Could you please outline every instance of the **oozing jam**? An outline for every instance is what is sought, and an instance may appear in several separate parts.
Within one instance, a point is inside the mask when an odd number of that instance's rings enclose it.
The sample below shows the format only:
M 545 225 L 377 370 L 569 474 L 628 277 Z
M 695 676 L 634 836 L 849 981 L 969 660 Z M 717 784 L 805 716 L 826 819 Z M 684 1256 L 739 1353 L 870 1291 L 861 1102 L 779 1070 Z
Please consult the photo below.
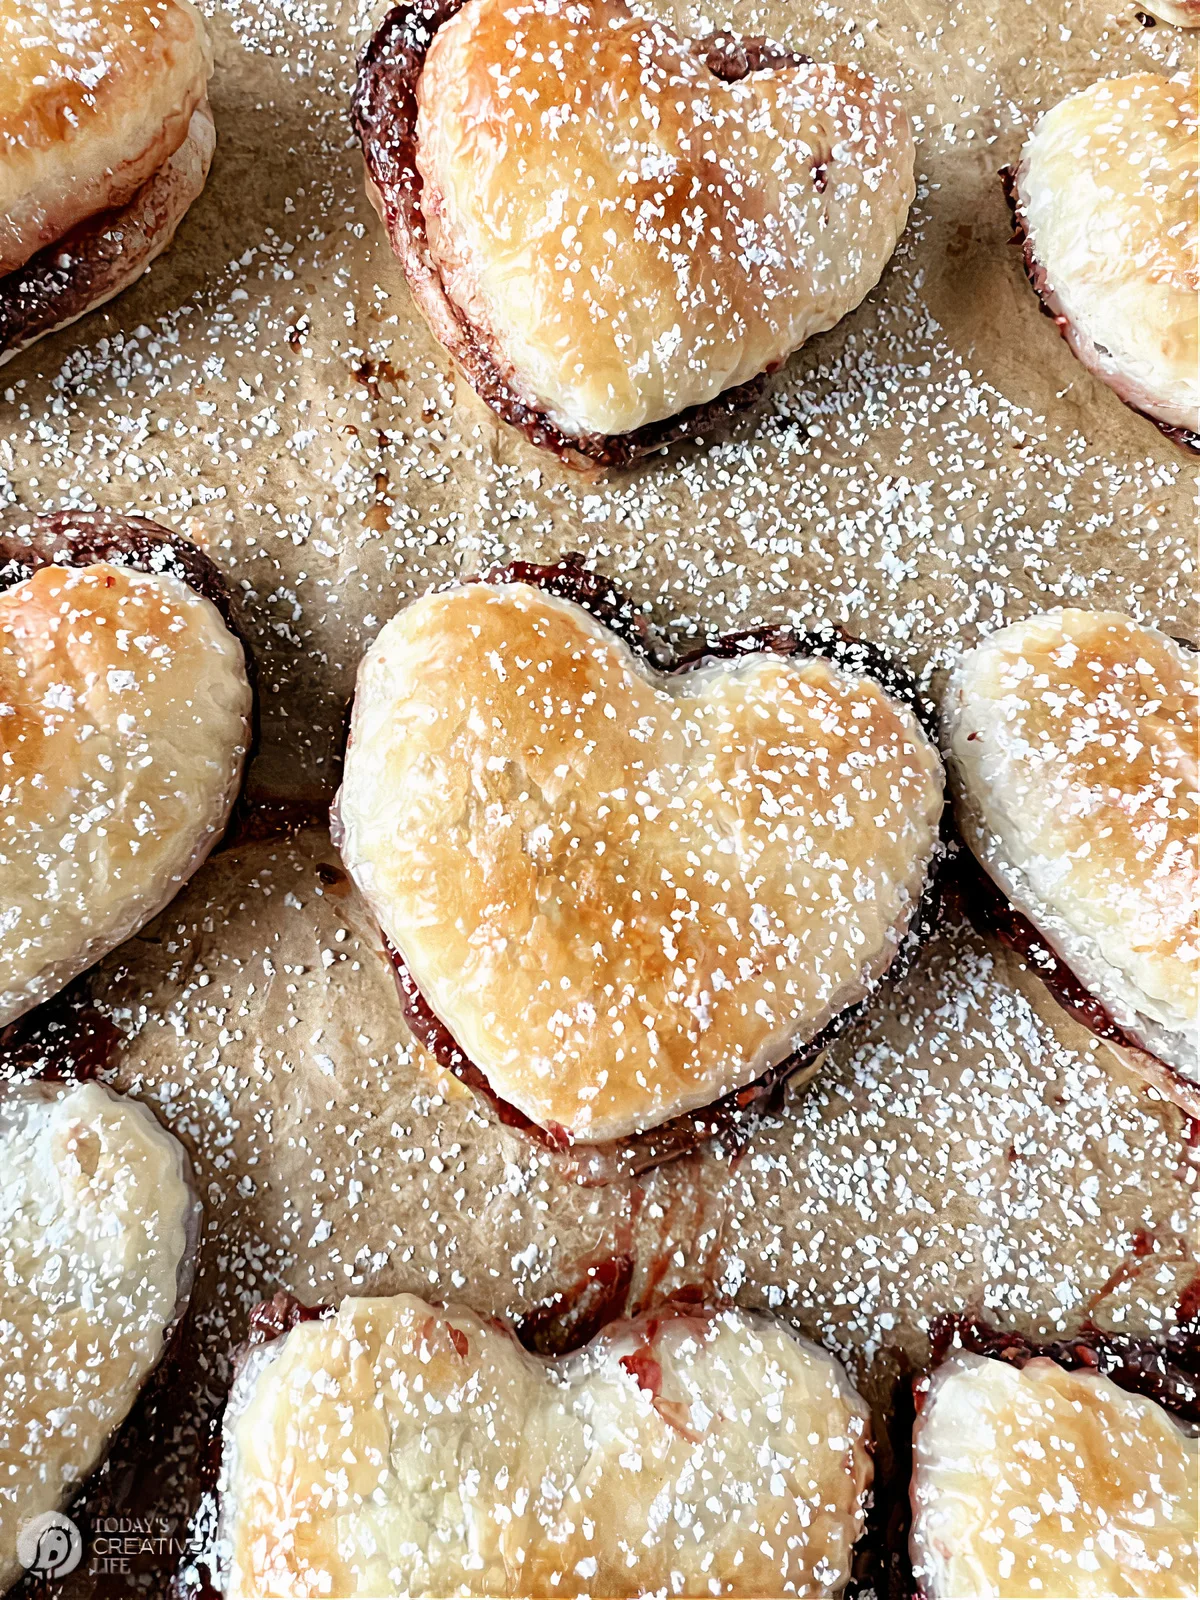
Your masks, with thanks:
M 0 1084 L 7 1079 L 43 1079 L 56 1082 L 83 1081 L 97 1078 L 112 1064 L 115 1051 L 123 1037 L 119 1029 L 92 1005 L 86 977 L 76 980 L 43 1003 L 0 1030 Z
M 973 922 L 1027 962 L 1055 996 L 1060 1005 L 1093 1034 L 1126 1048 L 1151 1053 L 1123 1030 L 1101 1002 L 1080 981 L 1069 966 L 1052 949 L 1029 920 L 1017 910 L 968 851 L 960 852 L 959 872 L 963 906 Z
M 587 1266 L 573 1285 L 552 1295 L 516 1321 L 512 1330 L 524 1348 L 537 1355 L 548 1357 L 564 1355 L 589 1343 L 604 1326 L 626 1314 L 636 1264 L 632 1255 L 623 1253 Z

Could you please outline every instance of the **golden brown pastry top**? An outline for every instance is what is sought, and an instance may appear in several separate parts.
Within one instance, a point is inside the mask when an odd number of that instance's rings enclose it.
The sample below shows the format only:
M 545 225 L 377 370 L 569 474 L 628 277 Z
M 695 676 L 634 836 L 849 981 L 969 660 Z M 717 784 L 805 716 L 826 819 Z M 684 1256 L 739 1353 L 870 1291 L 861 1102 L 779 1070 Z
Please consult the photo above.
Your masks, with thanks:
M 1200 1444 L 1151 1399 L 1127 1393 L 1095 1371 L 1068 1371 L 1041 1357 L 1020 1368 L 980 1355 L 958 1352 L 934 1372 L 914 1436 L 912 1556 L 921 1591 L 932 1600 L 1027 1600 L 1031 1596 L 1103 1600 L 1116 1595 L 1178 1600 L 1198 1592 Z
M 429 242 L 448 295 L 483 337 L 509 385 L 568 434 L 620 435 L 702 403 L 779 363 L 811 335 L 832 326 L 872 288 L 896 244 L 914 191 L 912 134 L 901 104 L 870 79 L 841 65 L 787 65 L 726 82 L 710 71 L 699 48 L 615 0 L 469 0 L 434 36 L 418 85 L 417 159 Z
M 91 1472 L 163 1351 L 165 1335 L 190 1287 L 191 1260 L 200 1227 L 181 1147 L 145 1107 L 92 1083 L 0 1087 L 0 1592 L 20 1576 L 16 1537 L 28 1518 L 57 1507 Z
M 1117 1021 L 1170 1065 L 1196 1079 L 1198 1013 L 1200 1009 L 1200 890 L 1197 671 L 1200 655 L 1119 613 L 1067 609 L 1047 612 L 994 633 L 964 657 L 949 684 L 945 702 L 945 736 L 962 832 L 991 875 Z
M 1200 226 L 1197 191 L 1200 151 L 1195 78 L 1145 72 L 1099 82 L 1059 103 L 1043 116 L 1026 145 L 1018 173 L 1019 207 L 1031 248 L 1054 309 L 1068 316 L 1075 351 L 1128 401 L 1168 425 L 1200 430 Z
M 226 626 L 216 606 L 175 577 L 101 563 L 78 569 L 48 566 L 0 594 L 0 957 L 0 1025 L 18 1016 L 127 937 L 164 906 L 220 837 L 236 795 L 250 739 L 251 694 L 242 644 Z
M 644 1129 L 753 1081 L 858 999 L 891 961 L 920 898 L 943 804 L 940 761 L 909 710 L 895 705 L 874 681 L 848 676 L 825 660 L 761 652 L 662 677 L 582 608 L 527 585 L 478 583 L 421 598 L 384 628 L 361 667 L 339 807 L 343 857 L 427 1001 L 498 1094 L 540 1124 L 594 1143 Z
M 338 1595 L 624 1596 L 652 1592 L 760 1596 L 837 1594 L 845 1584 L 871 1478 L 868 1411 L 832 1357 L 773 1321 L 738 1310 L 660 1317 L 616 1326 L 578 1354 L 550 1363 L 526 1353 L 506 1329 L 465 1310 L 439 1311 L 409 1294 L 392 1298 L 345 1300 L 334 1320 L 302 1323 L 281 1339 L 249 1353 L 227 1406 L 221 1490 L 226 1600 L 272 1595 Z
M 184 141 L 193 111 L 205 100 L 212 63 L 206 28 L 190 0 L 0 0 L 0 275 L 9 273 L 85 218 L 125 204 Z

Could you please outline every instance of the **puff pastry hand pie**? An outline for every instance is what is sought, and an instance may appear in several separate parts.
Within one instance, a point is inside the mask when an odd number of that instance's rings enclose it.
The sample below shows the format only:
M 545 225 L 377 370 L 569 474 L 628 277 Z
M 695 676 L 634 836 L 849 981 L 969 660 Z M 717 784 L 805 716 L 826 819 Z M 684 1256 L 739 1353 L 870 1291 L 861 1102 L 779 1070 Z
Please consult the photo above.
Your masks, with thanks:
M 355 110 L 371 195 L 430 327 L 498 415 L 566 458 L 617 464 L 702 425 L 722 396 L 726 410 L 752 397 L 761 379 L 813 335 L 830 328 L 872 289 L 894 249 L 914 193 L 912 132 L 902 106 L 874 80 L 724 34 L 693 42 L 611 0 L 423 0 L 391 11 L 363 55 Z
M 464 1310 L 439 1311 L 411 1295 L 345 1301 L 332 1320 L 307 1321 L 245 1355 L 225 1413 L 220 1526 L 226 1600 L 309 1595 L 625 1596 L 652 1592 L 721 1595 L 836 1595 L 845 1584 L 871 1478 L 868 1411 L 833 1357 L 769 1319 L 740 1311 L 667 1313 L 613 1327 L 576 1354 L 548 1362 L 525 1352 L 505 1327 Z
M 1008 181 L 1031 281 L 1074 352 L 1086 367 L 1182 443 L 1200 450 L 1200 225 L 1197 215 L 1198 138 L 1196 79 L 1141 73 L 1102 81 L 1060 102 L 1040 119 Z
M 1096 1004 L 1071 1007 L 1116 1046 L 1149 1053 L 1192 1084 L 1200 1082 L 1200 861 L 1198 857 L 1198 664 L 1196 652 L 1117 613 L 1056 609 L 998 631 L 965 655 L 949 682 L 944 703 L 944 736 L 961 833 L 989 875 L 1048 948 L 1033 951 L 1033 966 L 1053 982 L 1058 962 Z
M 196 549 L 143 520 L 67 513 L 37 523 L 33 542 L 9 547 L 10 561 L 0 568 L 0 1026 L 49 996 L 156 915 L 206 856 L 224 830 L 239 788 L 251 736 L 252 698 L 246 649 L 228 622 L 228 597 L 217 571 Z
M 947 1359 L 929 1379 L 914 1431 L 912 1557 L 921 1593 L 931 1600 L 989 1600 L 993 1597 L 1103 1600 L 1118 1595 L 1180 1600 L 1198 1589 L 1200 1444 L 1152 1399 L 1126 1392 L 1095 1370 L 1066 1371 L 1052 1360 L 1037 1357 L 1021 1367 L 966 1351 Z
M 215 132 L 206 94 L 213 61 L 204 24 L 190 0 L 0 0 L 0 364 L 42 334 L 67 324 L 126 288 L 169 243 L 185 211 L 203 187 L 213 153 Z
M 19 1577 L 18 1531 L 29 1518 L 65 1503 L 94 1469 L 160 1357 L 190 1292 L 200 1218 L 183 1149 L 145 1107 L 92 1083 L 64 1085 L 36 1084 L 0 1087 L 0 1593 Z
M 809 1045 L 847 1008 L 860 1003 L 891 964 L 913 924 L 937 842 L 942 803 L 941 763 L 912 712 L 853 662 L 856 646 L 809 654 L 795 635 L 745 636 L 668 673 L 581 605 L 525 581 L 486 581 L 423 597 L 386 625 L 360 667 L 344 776 L 333 822 L 344 860 L 423 999 L 496 1095 L 562 1142 L 599 1143 L 632 1135 L 741 1089 Z

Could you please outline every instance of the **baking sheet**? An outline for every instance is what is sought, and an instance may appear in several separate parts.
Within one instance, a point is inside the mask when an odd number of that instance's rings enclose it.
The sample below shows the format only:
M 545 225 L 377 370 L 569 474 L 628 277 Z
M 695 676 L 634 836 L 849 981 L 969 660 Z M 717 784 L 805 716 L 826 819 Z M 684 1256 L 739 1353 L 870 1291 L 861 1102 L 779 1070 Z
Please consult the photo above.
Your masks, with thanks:
M 704 444 L 686 444 L 619 476 L 573 474 L 502 427 L 451 369 L 418 320 L 365 197 L 347 115 L 355 46 L 370 23 L 368 8 L 306 0 L 208 2 L 218 53 L 212 96 L 220 137 L 212 177 L 170 251 L 135 289 L 81 325 L 27 352 L 0 372 L 0 527 L 60 505 L 95 504 L 149 514 L 201 542 L 237 583 L 262 672 L 263 740 L 252 778 L 253 820 L 159 920 L 96 970 L 86 989 L 121 1031 L 113 1082 L 150 1102 L 193 1152 L 206 1206 L 205 1246 L 192 1315 L 162 1381 L 138 1410 L 80 1510 L 88 1557 L 59 1590 L 75 1598 L 165 1592 L 201 1488 L 199 1465 L 250 1306 L 283 1286 L 312 1301 L 404 1289 L 516 1316 L 616 1253 L 633 1256 L 635 1303 L 688 1283 L 786 1313 L 841 1354 L 878 1407 L 905 1368 L 921 1363 L 930 1318 L 971 1305 L 1028 1331 L 1073 1330 L 1086 1318 L 1132 1332 L 1161 1331 L 1200 1270 L 1199 1152 L 1182 1115 L 1120 1072 L 1001 950 L 952 925 L 734 1161 L 703 1151 L 640 1179 L 587 1187 L 487 1116 L 408 1041 L 383 953 L 322 826 L 360 651 L 397 607 L 432 584 L 514 557 L 549 559 L 576 548 L 631 591 L 675 637 L 778 620 L 830 619 L 895 651 L 929 684 L 980 632 L 1058 602 L 1119 607 L 1175 633 L 1200 634 L 1189 460 L 1077 366 L 1024 282 L 997 176 L 1041 108 L 1101 75 L 1191 63 L 1188 37 L 1111 0 L 845 1 L 654 7 L 693 33 L 724 25 L 860 64 L 901 88 L 918 128 L 920 190 L 908 231 L 883 283 L 856 314 L 794 358 L 753 413 Z

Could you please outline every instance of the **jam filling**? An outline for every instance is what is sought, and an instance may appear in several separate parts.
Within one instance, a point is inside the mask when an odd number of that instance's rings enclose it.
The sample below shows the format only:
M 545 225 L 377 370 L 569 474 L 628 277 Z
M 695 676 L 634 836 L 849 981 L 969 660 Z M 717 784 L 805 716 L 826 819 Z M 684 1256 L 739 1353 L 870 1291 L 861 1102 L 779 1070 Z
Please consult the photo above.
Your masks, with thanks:
M 968 915 L 981 931 L 994 935 L 999 942 L 1022 958 L 1052 993 L 1059 1004 L 1094 1035 L 1131 1051 L 1154 1054 L 1128 1034 L 1113 1018 L 1105 1006 L 1089 991 L 1025 916 L 1007 898 L 968 850 L 962 852 L 960 865 L 962 898 Z
M 421 203 L 423 181 L 416 163 L 417 87 L 434 34 L 460 10 L 465 0 L 417 0 L 416 4 L 395 6 L 386 16 L 360 56 L 352 116 L 369 177 L 382 202 L 389 238 L 420 303 L 435 305 L 440 335 L 480 396 L 502 420 L 522 432 L 531 442 L 569 462 L 579 459 L 605 467 L 624 466 L 680 438 L 704 433 L 718 420 L 748 408 L 761 396 L 772 368 L 706 403 L 622 435 L 566 435 L 542 412 L 526 403 L 511 387 L 484 335 L 447 296 L 429 246 Z M 732 83 L 753 72 L 806 63 L 811 58 L 772 46 L 765 40 L 719 32 L 694 42 L 694 50 L 714 75 Z
M 137 194 L 122 207 L 87 218 L 62 237 L 36 252 L 24 265 L 0 279 L 0 358 L 19 350 L 40 337 L 81 316 L 104 296 L 110 295 L 127 244 L 121 221 L 139 203 Z
M 113 1063 L 114 1055 L 124 1037 L 120 1030 L 92 1005 L 85 975 L 0 1030 L 0 1090 L 5 1080 L 45 1080 L 55 1082 L 83 1082 L 100 1078 Z
M 932 741 L 935 723 L 932 711 L 921 699 L 914 680 L 879 648 L 831 626 L 805 632 L 782 626 L 724 634 L 674 656 L 623 591 L 586 566 L 583 555 L 571 553 L 551 565 L 518 561 L 493 569 L 475 581 L 528 584 L 583 607 L 660 673 L 687 672 L 712 661 L 766 651 L 786 656 L 823 657 L 851 675 L 872 677 L 892 698 L 911 709 Z M 621 1161 L 635 1176 L 679 1158 L 710 1140 L 720 1139 L 728 1154 L 735 1157 L 747 1142 L 760 1116 L 780 1109 L 787 1080 L 808 1066 L 864 1013 L 868 999 L 846 1008 L 805 1044 L 766 1071 L 755 1081 L 696 1111 L 687 1112 L 655 1128 L 608 1145 L 585 1147 Z M 406 1020 L 413 1034 L 438 1062 L 487 1104 L 501 1125 L 517 1130 L 552 1151 L 567 1151 L 577 1144 L 568 1130 L 557 1125 L 543 1128 L 495 1092 L 482 1069 L 468 1057 L 426 1001 L 400 953 L 381 932 L 396 978 Z M 888 971 L 894 978 L 902 975 L 936 924 L 940 903 L 940 855 L 935 855 L 917 910 Z

